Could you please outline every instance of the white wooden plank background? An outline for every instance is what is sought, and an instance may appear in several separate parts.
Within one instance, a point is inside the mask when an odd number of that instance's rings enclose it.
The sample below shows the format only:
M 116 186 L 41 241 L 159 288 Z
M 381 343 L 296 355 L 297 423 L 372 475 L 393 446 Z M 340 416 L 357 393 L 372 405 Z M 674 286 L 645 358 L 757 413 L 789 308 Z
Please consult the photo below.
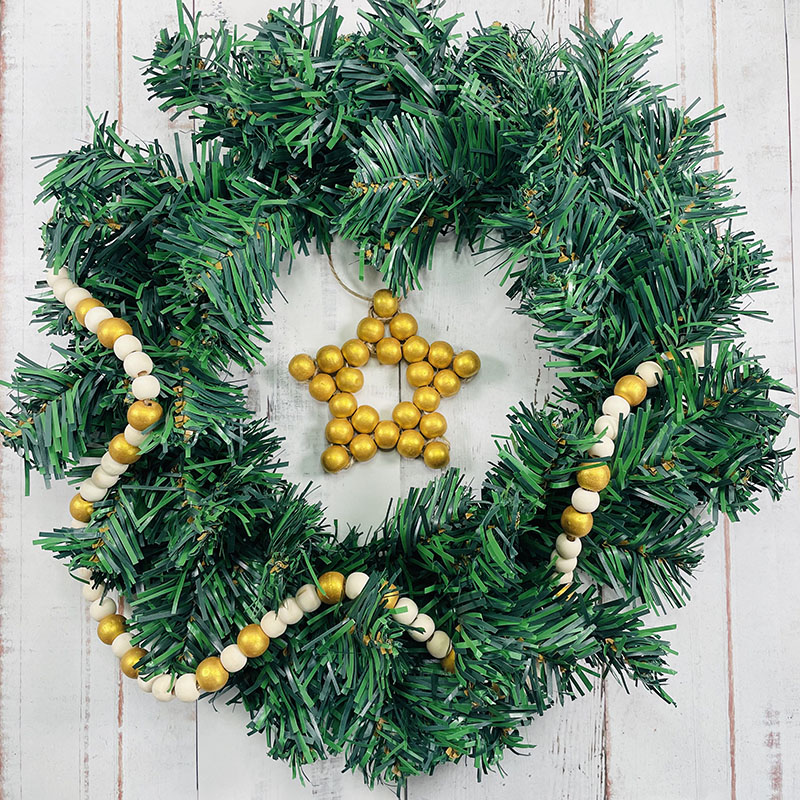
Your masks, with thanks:
M 491 775 L 478 784 L 471 769 L 455 766 L 409 783 L 408 796 L 417 800 L 473 800 L 498 796 L 591 799 L 800 798 L 800 683 L 796 678 L 800 628 L 796 583 L 800 560 L 795 540 L 800 502 L 796 478 L 786 499 L 735 525 L 724 524 L 710 541 L 689 607 L 668 617 L 680 625 L 673 636 L 678 674 L 670 683 L 677 709 L 638 692 L 628 696 L 610 681 L 590 696 L 548 713 L 526 732 L 534 753 L 505 758 L 506 776 Z M 52 558 L 30 544 L 36 533 L 58 522 L 70 493 L 63 485 L 24 497 L 20 464 L 3 448 L 0 452 L 0 799 L 89 798 L 364 798 L 369 795 L 357 776 L 342 775 L 336 760 L 309 769 L 306 787 L 293 780 L 284 765 L 266 760 L 258 737 L 246 737 L 242 710 L 158 704 L 122 682 L 108 649 L 98 642 L 74 585 Z M 773 249 L 780 291 L 759 298 L 776 323 L 752 327 L 749 343 L 796 388 L 798 307 L 794 298 L 794 235 L 800 236 L 800 211 L 791 189 L 800 176 L 792 160 L 792 142 L 800 130 L 800 7 L 784 0 L 659 0 L 534 0 L 526 4 L 505 0 L 482 6 L 470 0 L 446 8 L 468 14 L 461 30 L 471 27 L 473 15 L 535 25 L 558 39 L 586 17 L 597 27 L 623 16 L 625 30 L 662 32 L 665 41 L 651 68 L 655 80 L 673 85 L 679 102 L 702 97 L 704 109 L 723 101 L 729 116 L 718 128 L 722 168 L 733 168 L 751 225 Z M 32 205 L 39 178 L 30 157 L 76 145 L 90 134 L 85 106 L 120 117 L 127 136 L 165 139 L 175 128 L 148 102 L 133 56 L 147 54 L 160 27 L 174 27 L 175 6 L 162 0 L 10 0 L 0 5 L 0 374 L 8 375 L 17 351 L 46 359 L 46 343 L 27 324 L 30 310 L 19 303 L 40 273 L 38 227 L 47 211 Z M 270 366 L 252 376 L 251 402 L 284 431 L 291 478 L 315 480 L 332 516 L 378 522 L 389 499 L 428 479 L 425 469 L 385 454 L 371 464 L 338 477 L 320 476 L 316 460 L 324 415 L 283 373 L 290 355 L 349 337 L 364 307 L 336 285 L 320 257 L 300 261 L 282 287 L 291 305 L 275 303 L 276 341 L 267 347 Z M 489 435 L 505 430 L 505 408 L 522 398 L 541 401 L 551 384 L 524 324 L 504 311 L 504 295 L 469 255 L 454 256 L 445 242 L 424 291 L 407 302 L 424 331 L 481 353 L 485 369 L 460 395 L 446 403 L 454 461 L 478 481 L 494 451 Z M 386 412 L 406 392 L 395 370 L 374 368 L 361 397 Z M 266 6 L 253 0 L 195 0 L 194 7 L 215 20 L 250 21 L 265 13 Z M 349 247 L 341 242 L 335 252 L 341 273 L 355 278 Z M 342 0 L 348 27 L 354 25 L 357 0 Z M 787 434 L 796 444 L 800 429 L 795 421 Z M 303 313 L 318 304 L 323 314 Z

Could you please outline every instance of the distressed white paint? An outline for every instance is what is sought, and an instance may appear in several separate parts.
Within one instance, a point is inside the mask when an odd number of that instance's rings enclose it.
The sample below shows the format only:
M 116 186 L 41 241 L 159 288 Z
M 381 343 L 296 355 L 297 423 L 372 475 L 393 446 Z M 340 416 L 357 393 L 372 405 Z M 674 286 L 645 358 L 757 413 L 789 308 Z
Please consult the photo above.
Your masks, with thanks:
M 794 581 L 800 569 L 796 543 L 790 540 L 800 508 L 800 493 L 796 492 L 711 538 L 690 606 L 675 615 L 674 709 L 636 690 L 630 697 L 609 681 L 588 697 L 549 713 L 525 734 L 538 747 L 526 756 L 507 756 L 504 776 L 490 775 L 477 784 L 473 770 L 456 765 L 410 783 L 411 798 L 567 797 L 572 798 L 791 798 L 800 796 L 799 684 L 795 679 L 800 624 Z M 357 798 L 369 795 L 357 776 L 342 775 L 337 760 L 308 768 L 305 788 L 291 778 L 287 766 L 265 759 L 259 737 L 245 736 L 245 716 L 239 709 L 160 705 L 120 681 L 111 653 L 97 640 L 77 591 L 54 561 L 29 541 L 61 517 L 70 491 L 61 485 L 47 493 L 35 480 L 31 498 L 23 498 L 22 471 L 15 457 L 0 449 L 0 797 L 117 798 Z M 797 387 L 797 307 L 793 300 L 793 237 L 800 234 L 800 208 L 792 206 L 791 134 L 800 137 L 800 101 L 790 106 L 791 88 L 800 85 L 800 9 L 776 0 L 641 3 L 636 0 L 537 0 L 524 6 L 504 0 L 485 7 L 460 1 L 447 7 L 470 15 L 459 27 L 467 30 L 477 7 L 483 18 L 535 23 L 558 39 L 587 12 L 596 28 L 622 15 L 625 30 L 662 32 L 665 41 L 651 71 L 682 102 L 701 96 L 704 110 L 718 97 L 730 115 L 720 126 L 721 167 L 734 167 L 751 225 L 774 250 L 780 291 L 757 299 L 775 318 L 774 326 L 751 326 L 750 343 L 790 385 Z M 2 11 L 2 182 L 0 200 L 0 374 L 8 375 L 17 350 L 46 358 L 44 339 L 24 324 L 30 313 L 19 302 L 39 274 L 38 226 L 46 212 L 32 206 L 38 178 L 29 157 L 74 146 L 90 133 L 84 107 L 120 114 L 127 136 L 166 139 L 186 122 L 169 123 L 147 100 L 133 55 L 147 54 L 160 27 L 174 27 L 174 6 L 155 0 L 60 0 L 46 5 L 18 0 Z M 342 520 L 380 521 L 387 500 L 430 478 L 425 468 L 387 453 L 340 476 L 320 476 L 316 462 L 326 413 L 283 373 L 291 354 L 348 338 L 365 307 L 336 285 L 321 257 L 299 260 L 282 286 L 290 305 L 275 299 L 276 340 L 265 348 L 270 365 L 252 375 L 250 401 L 286 434 L 291 478 L 317 481 L 317 496 Z M 449 243 L 443 242 L 424 290 L 406 305 L 420 320 L 423 335 L 478 350 L 485 368 L 457 397 L 444 401 L 455 463 L 477 480 L 494 452 L 490 434 L 505 430 L 505 408 L 523 398 L 540 404 L 552 383 L 522 321 L 505 312 L 503 292 L 468 253 L 453 257 Z M 371 367 L 361 398 L 384 411 L 409 394 L 396 369 Z M 210 22 L 223 18 L 239 23 L 257 18 L 266 8 L 254 0 L 195 0 Z M 354 263 L 347 243 L 338 242 L 335 262 L 346 281 L 355 283 Z M 347 27 L 354 25 L 356 1 L 342 2 Z M 798 424 L 791 423 L 790 436 L 797 442 Z

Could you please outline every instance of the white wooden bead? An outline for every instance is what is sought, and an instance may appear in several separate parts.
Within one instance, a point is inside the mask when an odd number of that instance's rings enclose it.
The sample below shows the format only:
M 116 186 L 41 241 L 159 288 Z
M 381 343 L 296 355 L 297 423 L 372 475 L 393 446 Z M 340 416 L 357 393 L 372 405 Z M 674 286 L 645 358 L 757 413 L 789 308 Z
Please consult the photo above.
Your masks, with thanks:
M 556 550 L 561 557 L 566 558 L 576 558 L 582 550 L 582 543 L 580 537 L 570 540 L 565 533 L 561 533 L 556 540 Z
M 612 439 L 607 436 L 603 436 L 600 440 L 591 446 L 588 451 L 591 456 L 602 458 L 607 458 L 612 456 L 614 452 L 614 443 Z
M 106 496 L 108 489 L 97 486 L 91 479 L 86 479 L 80 484 L 79 491 L 80 496 L 85 500 L 89 502 L 97 502 L 103 499 Z
M 287 597 L 281 604 L 278 610 L 278 618 L 283 622 L 289 625 L 295 624 L 303 618 L 303 611 L 296 601 L 293 597 Z
M 555 573 L 560 575 L 558 582 L 557 581 L 558 585 L 563 585 L 570 584 L 573 580 L 574 572 L 569 572 L 567 573 Z
M 663 369 L 656 361 L 645 361 L 638 365 L 635 370 L 635 374 L 642 379 L 649 388 L 655 387 L 663 378 Z
M 426 646 L 428 651 L 431 656 L 437 659 L 441 659 L 446 657 L 452 648 L 450 637 L 444 631 L 436 630 L 427 642 Z
M 156 377 L 152 375 L 144 375 L 135 378 L 132 382 L 131 386 L 131 390 L 134 396 L 140 400 L 157 398 L 160 392 L 160 383 Z
M 104 591 L 104 585 L 101 583 L 94 587 L 91 583 L 85 583 L 81 589 L 82 595 L 85 600 L 89 602 L 97 601 L 102 595 Z
M 127 470 L 129 465 L 120 463 L 114 460 L 110 454 L 107 452 L 102 456 L 100 465 L 107 474 L 119 476 Z
M 88 522 L 76 519 L 71 517 L 68 525 L 74 529 L 80 529 L 84 528 L 88 526 Z
M 152 694 L 155 699 L 161 702 L 170 702 L 175 698 L 172 693 L 173 681 L 172 675 L 168 674 L 162 674 L 152 678 Z
M 90 298 L 91 296 L 90 292 L 80 287 L 76 286 L 66 292 L 63 302 L 71 312 L 74 312 L 77 306 L 82 300 Z
M 114 352 L 118 359 L 122 361 L 131 353 L 142 351 L 142 343 L 137 337 L 131 334 L 123 334 L 116 339 L 113 346 Z
M 187 673 L 178 677 L 174 685 L 174 696 L 181 701 L 189 703 L 198 701 L 200 695 L 200 691 L 197 685 L 195 673 Z
M 287 627 L 286 623 L 279 619 L 275 611 L 270 610 L 261 618 L 260 625 L 264 633 L 271 638 L 278 638 L 284 633 Z
M 119 480 L 119 476 L 107 473 L 101 465 L 95 468 L 92 474 L 92 480 L 95 485 L 102 488 L 109 488 L 115 485 Z
M 303 612 L 307 614 L 315 611 L 320 607 L 322 603 L 317 593 L 315 585 L 308 583 L 300 587 L 295 597 L 296 602 Z
M 45 279 L 48 285 L 52 288 L 56 281 L 63 279 L 68 279 L 68 271 L 62 267 L 55 272 L 48 269 L 45 275 Z
M 117 605 L 115 601 L 108 596 L 101 599 L 99 598 L 93 601 L 89 607 L 90 616 L 96 621 L 100 621 L 106 617 L 116 613 Z
M 92 574 L 93 574 L 91 570 L 85 567 L 77 567 L 71 571 L 71 575 L 75 578 L 81 581 L 87 581 L 91 579 Z
M 219 658 L 224 668 L 230 673 L 234 673 L 243 669 L 247 662 L 247 657 L 240 649 L 236 643 L 226 646 L 221 652 Z
M 135 378 L 141 375 L 150 374 L 153 369 L 153 362 L 149 355 L 143 352 L 134 352 L 125 357 L 123 364 L 124 371 L 131 377 Z
M 701 369 L 705 364 L 705 345 L 699 345 L 683 350 L 682 353 L 685 357 L 690 358 L 696 367 Z
M 137 447 L 143 444 L 148 437 L 148 434 L 143 433 L 129 424 L 124 430 L 123 434 L 126 441 L 130 444 Z
M 401 624 L 406 625 L 411 625 L 417 617 L 418 613 L 418 606 L 412 599 L 405 597 L 400 597 L 392 612 L 396 621 Z
M 94 307 L 87 312 L 84 319 L 84 325 L 91 333 L 96 333 L 100 323 L 106 319 L 113 318 L 113 313 L 106 307 L 101 306 L 99 307 Z
M 369 575 L 362 572 L 353 572 L 348 575 L 345 584 L 345 593 L 348 599 L 354 600 L 358 598 L 369 580 Z
M 621 416 L 624 420 L 628 417 L 631 411 L 630 404 L 622 397 L 615 395 L 611 395 L 604 400 L 602 406 L 603 414 L 611 417 L 617 420 Z
M 112 643 L 111 648 L 113 655 L 120 660 L 124 654 L 132 647 L 132 634 L 126 631 L 115 637 Z
M 617 419 L 608 415 L 601 415 L 595 422 L 593 430 L 597 434 L 604 434 L 613 440 L 617 438 L 618 428 Z
M 571 498 L 571 504 L 576 510 L 582 513 L 592 513 L 599 507 L 600 497 L 598 493 L 579 487 L 573 491 Z
M 153 688 L 153 682 L 155 679 L 155 677 L 149 677 L 146 679 L 140 676 L 137 679 L 137 684 L 140 689 L 146 693 L 151 693 Z
M 431 638 L 435 630 L 435 624 L 432 618 L 426 614 L 418 614 L 414 621 L 413 627 L 407 631 L 411 638 L 418 642 L 424 642 Z
M 577 565 L 577 557 L 567 558 L 560 557 L 557 551 L 554 550 L 551 554 L 551 559 L 555 558 L 554 567 L 555 571 L 559 573 L 571 573 Z
M 68 278 L 63 278 L 54 282 L 51 287 L 54 295 L 59 302 L 63 302 L 66 296 L 66 293 L 77 286 Z

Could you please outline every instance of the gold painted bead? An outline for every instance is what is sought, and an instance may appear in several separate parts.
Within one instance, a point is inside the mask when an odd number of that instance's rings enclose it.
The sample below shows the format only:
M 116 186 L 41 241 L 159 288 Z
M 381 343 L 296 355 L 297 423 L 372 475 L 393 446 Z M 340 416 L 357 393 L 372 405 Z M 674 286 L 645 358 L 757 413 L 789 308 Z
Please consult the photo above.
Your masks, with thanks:
M 244 655 L 250 658 L 255 658 L 263 654 L 269 646 L 270 642 L 269 638 L 258 624 L 250 624 L 241 629 L 237 637 L 237 645 Z
M 321 459 L 321 463 L 326 472 L 334 474 L 339 472 L 346 468 L 350 462 L 350 455 L 345 447 L 338 445 L 331 445 L 322 452 Z
M 372 437 L 365 433 L 362 433 L 355 436 L 351 441 L 349 445 L 350 452 L 354 460 L 358 462 L 364 462 L 370 460 L 377 453 L 377 447 Z
M 580 468 L 576 474 L 578 485 L 582 488 L 590 491 L 599 492 L 606 488 L 610 481 L 611 474 L 609 466 L 604 463 L 594 463 L 588 462 L 580 464 Z
M 135 666 L 139 661 L 147 655 L 147 651 L 140 647 L 132 647 L 120 658 L 120 668 L 125 675 L 130 678 L 137 678 L 139 674 L 139 670 Z
M 333 417 L 343 418 L 350 417 L 356 411 L 358 404 L 354 395 L 348 392 L 341 392 L 332 396 L 328 403 L 330 411 Z
M 392 449 L 397 443 L 400 433 L 398 426 L 393 421 L 387 420 L 383 420 L 379 422 L 374 430 L 374 439 L 376 444 L 380 449 L 387 450 Z
M 386 365 L 395 365 L 401 361 L 403 354 L 402 345 L 398 340 L 392 337 L 384 337 L 377 342 L 376 349 L 376 355 L 379 363 Z
M 333 605 L 341 601 L 344 597 L 345 585 L 345 577 L 342 573 L 335 571 L 330 571 L 324 573 L 318 577 L 318 582 L 317 595 L 324 604 L 329 605 Z
M 439 406 L 441 397 L 437 391 L 431 386 L 421 386 L 415 390 L 413 397 L 413 402 L 421 411 L 428 412 L 434 412 Z
M 365 317 L 358 323 L 357 330 L 357 334 L 358 338 L 365 342 L 376 343 L 384 336 L 385 330 L 385 326 L 383 322 L 373 317 Z
M 139 460 L 140 456 L 140 448 L 130 444 L 125 438 L 123 434 L 117 434 L 111 441 L 108 446 L 108 451 L 111 457 L 120 464 L 132 464 Z
M 117 614 L 112 614 L 102 619 L 98 622 L 97 631 L 98 636 L 104 644 L 111 645 L 116 637 L 125 631 L 126 625 L 126 619 L 123 615 Z
M 455 650 L 451 649 L 447 656 L 439 661 L 444 670 L 450 673 L 455 673 Z
M 448 465 L 450 457 L 449 452 L 449 447 L 444 441 L 431 441 L 425 447 L 423 453 L 424 462 L 430 469 L 441 469 Z
M 644 400 L 647 394 L 647 385 L 641 378 L 635 375 L 625 375 L 616 382 L 614 389 L 614 394 L 621 397 L 627 401 L 631 407 L 638 405 Z
M 453 371 L 460 377 L 465 379 L 474 376 L 480 370 L 481 362 L 477 354 L 473 351 L 469 350 L 465 350 L 456 355 L 453 360 Z
M 400 597 L 400 592 L 394 584 L 387 585 L 385 580 L 382 585 L 382 590 L 385 586 L 386 588 L 382 596 L 382 605 L 387 608 L 391 609 L 395 608 Z
M 344 392 L 356 392 L 363 388 L 364 382 L 364 376 L 361 370 L 356 368 L 345 366 L 336 373 L 335 380 L 338 388 Z
M 396 445 L 397 452 L 402 456 L 410 459 L 417 458 L 421 453 L 425 444 L 425 439 L 419 431 L 413 430 L 403 430 L 400 435 Z
M 400 341 L 404 341 L 417 333 L 418 327 L 417 321 L 412 315 L 403 312 L 398 314 L 392 318 L 389 324 L 389 329 L 392 336 Z
M 95 298 L 88 297 L 79 302 L 74 311 L 74 316 L 78 323 L 85 326 L 85 317 L 89 310 L 98 307 L 103 307 L 103 303 Z
M 444 435 L 447 429 L 447 423 L 445 417 L 439 412 L 432 413 L 423 415 L 419 423 L 419 430 L 425 438 L 432 439 L 440 437 Z
M 328 374 L 321 373 L 314 376 L 308 384 L 309 392 L 314 399 L 323 402 L 327 402 L 333 395 L 336 391 L 336 385 L 334 379 Z
M 369 349 L 364 342 L 357 338 L 348 340 L 341 348 L 343 356 L 349 365 L 353 367 L 362 367 L 369 361 L 370 355 Z
M 454 350 L 447 342 L 441 341 L 436 341 L 430 344 L 428 355 L 428 360 L 436 369 L 444 369 L 450 366 L 454 356 Z
M 341 350 L 336 345 L 326 345 L 319 349 L 317 353 L 316 360 L 317 366 L 321 372 L 332 374 L 335 373 L 344 366 L 344 358 Z
M 316 371 L 316 366 L 314 360 L 308 354 L 296 354 L 290 361 L 288 367 L 289 374 L 296 380 L 300 382 L 306 381 L 312 378 Z
M 429 385 L 434 378 L 434 368 L 426 361 L 420 361 L 408 365 L 406 369 L 406 379 L 409 385 L 416 388 Z
M 328 442 L 332 444 L 345 445 L 353 438 L 354 432 L 353 427 L 348 419 L 342 418 L 334 418 L 327 423 L 325 430 L 325 435 Z
M 82 498 L 80 494 L 75 494 L 71 500 L 69 506 L 70 513 L 73 518 L 82 522 L 89 522 L 94 509 L 93 503 L 89 502 Z
M 206 692 L 216 692 L 223 688 L 226 684 L 229 678 L 229 674 L 222 664 L 221 660 L 216 656 L 212 656 L 205 659 L 199 663 L 195 671 L 196 682 L 201 689 Z
M 562 513 L 560 522 L 563 530 L 569 535 L 579 538 L 585 536 L 591 531 L 593 524 L 593 517 L 591 513 L 585 513 L 579 512 L 570 504 Z
M 132 334 L 132 328 L 126 321 L 116 317 L 112 317 L 101 321 L 97 329 L 97 334 L 98 339 L 103 346 L 109 349 L 113 348 L 114 344 L 119 337 Z
M 434 378 L 433 383 L 435 389 L 439 392 L 442 397 L 450 397 L 458 393 L 461 385 L 461 380 L 455 372 L 449 369 L 445 369 L 438 372 Z
M 141 431 L 145 430 L 158 422 L 163 415 L 163 408 L 159 403 L 151 399 L 146 400 L 137 400 L 130 406 L 127 412 L 127 422 L 135 429 Z
M 380 289 L 373 295 L 372 304 L 374 312 L 378 317 L 385 318 L 391 317 L 398 311 L 399 305 L 399 299 L 392 294 L 388 289 Z
M 420 336 L 415 335 L 407 339 L 403 345 L 403 356 L 406 361 L 410 363 L 421 361 L 428 355 L 429 347 L 427 340 Z
M 393 421 L 402 429 L 410 429 L 416 427 L 420 419 L 420 413 L 416 406 L 412 403 L 404 400 L 396 405 L 392 413 Z
M 360 405 L 352 416 L 350 420 L 354 429 L 359 433 L 371 433 L 378 423 L 380 418 L 376 409 L 368 405 Z

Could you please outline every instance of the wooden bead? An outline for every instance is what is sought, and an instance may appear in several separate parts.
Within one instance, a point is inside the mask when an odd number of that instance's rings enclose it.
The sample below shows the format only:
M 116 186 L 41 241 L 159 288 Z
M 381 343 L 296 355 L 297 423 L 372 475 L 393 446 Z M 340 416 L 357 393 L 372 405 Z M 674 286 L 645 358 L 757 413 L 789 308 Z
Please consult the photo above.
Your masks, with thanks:
M 325 430 L 326 440 L 332 444 L 345 445 L 353 438 L 354 432 L 353 427 L 348 419 L 338 418 L 333 418 L 327 424 Z
M 195 674 L 198 686 L 204 691 L 209 692 L 216 692 L 225 686 L 229 678 L 229 674 L 222 665 L 220 659 L 216 656 L 212 656 L 205 659 L 198 664 Z
M 139 448 L 128 443 L 123 434 L 117 434 L 111 441 L 108 447 L 108 451 L 112 459 L 121 464 L 132 464 L 139 460 L 140 456 Z
M 349 365 L 353 367 L 361 367 L 367 364 L 370 357 L 370 353 L 369 349 L 364 342 L 359 339 L 350 339 L 342 346 L 341 350 L 344 358 Z
M 433 380 L 434 387 L 442 397 L 450 397 L 458 393 L 461 385 L 461 380 L 455 372 L 449 369 L 445 369 L 438 372 Z
M 599 441 L 593 444 L 589 449 L 589 455 L 599 458 L 610 458 L 614 453 L 614 442 L 609 436 L 602 436 Z
M 384 337 L 385 330 L 385 326 L 382 321 L 372 317 L 364 317 L 358 324 L 356 331 L 358 338 L 365 342 L 375 343 Z
M 338 418 L 346 418 L 351 416 L 356 410 L 358 406 L 357 400 L 353 394 L 348 392 L 340 392 L 332 396 L 328 403 L 331 415 Z
M 219 657 L 223 667 L 229 674 L 239 672 L 246 666 L 248 658 L 242 651 L 237 644 L 232 644 L 225 647 L 220 653 Z
M 614 389 L 614 394 L 623 398 L 633 407 L 638 405 L 646 398 L 647 392 L 647 385 L 643 379 L 635 375 L 625 375 L 616 382 Z
M 288 367 L 289 374 L 296 380 L 300 382 L 310 380 L 316 372 L 316 366 L 314 360 L 308 354 L 297 354 L 290 361 Z
M 408 626 L 411 625 L 418 615 L 418 606 L 412 599 L 405 597 L 400 597 L 393 608 L 394 620 L 400 624 Z
M 85 315 L 84 324 L 87 329 L 92 333 L 96 333 L 100 323 L 106 319 L 109 319 L 113 317 L 112 312 L 103 306 L 98 306 L 88 310 Z
M 374 440 L 377 446 L 383 450 L 388 450 L 394 448 L 399 438 L 400 432 L 398 427 L 393 421 L 387 420 L 381 420 L 374 429 Z
M 99 638 L 104 644 L 111 645 L 116 637 L 125 632 L 126 623 L 126 619 L 123 615 L 117 614 L 112 614 L 105 617 L 98 622 L 97 633 Z
M 603 414 L 612 417 L 616 421 L 620 418 L 625 419 L 629 416 L 631 409 L 630 404 L 622 397 L 616 395 L 612 395 L 604 399 L 602 406 L 602 410 Z
M 447 656 L 444 657 L 440 662 L 443 669 L 447 672 L 451 673 L 455 673 L 455 653 L 454 649 L 451 649 Z
M 94 509 L 93 503 L 86 500 L 78 493 L 70 500 L 69 509 L 70 513 L 73 518 L 82 522 L 89 522 Z
M 403 356 L 402 344 L 396 339 L 392 337 L 384 337 L 377 342 L 376 349 L 376 356 L 379 362 L 384 365 L 394 365 L 400 362 Z
M 579 487 L 573 491 L 571 498 L 571 504 L 578 511 L 584 513 L 593 513 L 599 506 L 600 497 L 598 493 Z
M 338 473 L 347 467 L 350 462 L 350 454 L 342 445 L 331 445 L 322 452 L 321 459 L 321 463 L 325 471 L 332 474 Z
M 433 412 L 422 416 L 419 422 L 419 429 L 421 434 L 428 439 L 432 439 L 440 437 L 446 433 L 447 427 L 447 423 L 445 418 L 440 412 Z
M 175 680 L 173 688 L 174 697 L 183 702 L 190 703 L 195 702 L 199 699 L 200 694 L 195 673 L 184 673 Z M 156 695 L 156 685 L 153 688 L 153 694 Z
M 426 358 L 429 348 L 428 342 L 422 337 L 417 335 L 413 335 L 406 340 L 402 347 L 403 358 L 410 363 L 419 362 Z
M 663 369 L 656 361 L 645 361 L 638 365 L 635 370 L 635 374 L 642 379 L 649 388 L 655 387 L 663 378 Z
M 434 369 L 429 363 L 425 361 L 410 363 L 406 369 L 406 379 L 410 386 L 416 388 L 429 385 L 434 378 Z
M 417 333 L 418 327 L 416 319 L 411 315 L 407 313 L 399 313 L 390 320 L 389 329 L 392 336 L 399 341 L 405 341 Z
M 428 614 L 418 614 L 408 631 L 408 635 L 417 642 L 425 642 L 432 636 L 435 631 L 435 624 L 432 618 Z
M 414 404 L 422 411 L 430 413 L 436 410 L 440 403 L 441 397 L 438 392 L 432 386 L 421 386 L 415 390 L 413 397 Z
M 102 321 L 98 326 L 97 331 L 97 336 L 101 344 L 108 349 L 112 349 L 116 341 L 120 336 L 132 334 L 132 328 L 126 321 L 116 317 L 112 317 Z
M 388 318 L 397 313 L 399 306 L 399 301 L 388 289 L 379 289 L 373 296 L 372 301 L 372 305 L 375 315 L 381 318 Z
M 147 651 L 140 647 L 133 647 L 124 654 L 120 660 L 120 667 L 123 673 L 130 678 L 137 678 L 139 674 L 139 670 L 134 666 L 147 655 Z
M 377 446 L 372 437 L 367 434 L 362 433 L 357 435 L 350 441 L 349 446 L 350 452 L 353 459 L 358 462 L 364 462 L 370 460 L 377 452 Z
M 425 447 L 423 453 L 423 458 L 426 465 L 432 469 L 441 469 L 448 465 L 450 458 L 449 447 L 445 442 L 436 440 L 428 443 Z
M 617 420 L 610 416 L 606 415 L 602 415 L 595 421 L 593 429 L 596 434 L 607 436 L 613 440 L 617 439 L 618 429 Z
M 131 392 L 137 400 L 155 399 L 159 395 L 161 390 L 160 381 L 154 375 L 146 374 L 134 378 L 130 385 Z
M 452 648 L 450 637 L 443 631 L 437 629 L 426 643 L 426 648 L 431 656 L 437 659 L 441 659 L 445 658 Z
M 353 572 L 348 575 L 345 584 L 345 591 L 347 598 L 353 600 L 359 597 L 366 585 L 369 579 L 369 575 L 362 572 Z
M 352 415 L 350 420 L 354 429 L 359 433 L 370 433 L 374 430 L 380 419 L 378 412 L 374 407 L 367 405 L 360 405 Z
M 349 392 L 353 393 L 359 391 L 364 386 L 364 376 L 360 369 L 344 366 L 336 374 L 335 379 L 338 389 L 344 392 Z
M 400 597 L 399 589 L 393 584 L 386 586 L 386 582 L 384 580 L 382 587 L 382 592 L 381 604 L 388 609 L 394 609 L 397 604 Z
M 316 586 L 309 583 L 300 587 L 295 596 L 295 600 L 302 611 L 306 614 L 312 613 L 318 609 L 321 605 L 321 601 L 316 592 Z
M 317 593 L 321 601 L 327 605 L 333 605 L 340 602 L 344 596 L 345 590 L 345 577 L 342 573 L 335 571 L 328 571 L 319 576 L 318 583 Z
M 402 431 L 398 439 L 396 446 L 397 452 L 403 457 L 411 459 L 417 458 L 422 452 L 425 443 L 425 439 L 419 431 L 411 429 Z
M 86 299 L 90 299 L 91 295 L 88 290 L 74 285 L 65 295 L 63 300 L 64 304 L 70 311 L 74 313 L 79 303 Z
M 336 385 L 334 379 L 328 374 L 321 373 L 314 376 L 308 384 L 309 392 L 313 398 L 321 402 L 327 402 L 333 395 L 336 391 Z
M 466 379 L 472 377 L 477 374 L 481 367 L 481 361 L 477 354 L 471 350 L 465 350 L 456 355 L 453 360 L 453 371 L 461 378 Z
M 144 431 L 157 423 L 163 417 L 163 408 L 159 403 L 151 399 L 146 400 L 138 400 L 131 405 L 127 412 L 127 421 L 130 426 L 140 431 Z
M 344 358 L 340 349 L 334 345 L 328 345 L 319 349 L 317 353 L 316 360 L 317 366 L 322 372 L 331 374 L 337 372 L 344 364 Z
M 113 349 L 115 354 L 119 360 L 124 361 L 127 356 L 133 353 L 142 351 L 142 344 L 140 340 L 131 334 L 125 334 L 117 339 L 114 343 Z
M 237 637 L 236 643 L 241 651 L 249 658 L 254 658 L 263 654 L 269 646 L 270 640 L 258 624 L 250 624 L 241 629 Z
M 564 533 L 560 533 L 556 540 L 556 550 L 559 555 L 564 558 L 577 558 L 582 550 L 582 544 L 579 538 L 571 537 Z
M 585 536 L 591 531 L 593 524 L 593 518 L 591 513 L 582 513 L 577 511 L 574 507 L 570 505 L 562 512 L 560 523 L 564 532 L 577 538 Z
M 555 549 L 551 554 L 551 559 L 555 559 L 553 565 L 555 572 L 564 574 L 565 573 L 572 573 L 577 565 L 577 557 L 565 558 L 561 556 Z
M 454 357 L 454 350 L 447 342 L 441 341 L 435 341 L 430 344 L 428 355 L 428 362 L 437 369 L 444 369 L 450 367 Z
M 576 474 L 577 481 L 580 487 L 595 492 L 599 492 L 606 488 L 610 480 L 611 474 L 609 466 L 605 463 L 589 462 L 580 463 L 580 468 Z
M 393 421 L 402 429 L 410 429 L 416 427 L 420 419 L 420 413 L 416 406 L 412 403 L 404 400 L 396 405 L 392 413 Z
M 86 319 L 86 314 L 93 308 L 99 308 L 104 307 L 102 302 L 93 297 L 87 297 L 79 302 L 74 311 L 74 316 L 77 322 L 82 325 L 85 325 Z

